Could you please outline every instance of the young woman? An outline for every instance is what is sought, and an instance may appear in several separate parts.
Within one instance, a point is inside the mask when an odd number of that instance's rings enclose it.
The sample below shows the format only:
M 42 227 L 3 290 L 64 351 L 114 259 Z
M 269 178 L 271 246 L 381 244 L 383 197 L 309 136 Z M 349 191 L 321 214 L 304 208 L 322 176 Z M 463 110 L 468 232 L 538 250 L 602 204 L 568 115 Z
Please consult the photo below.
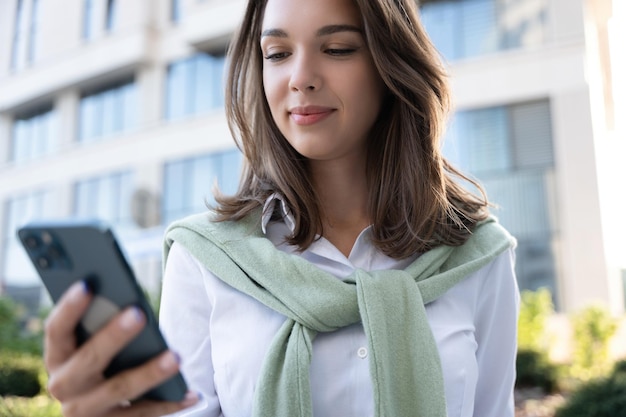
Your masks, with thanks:
M 458 182 L 470 180 L 450 166 L 440 154 L 440 141 L 450 103 L 445 71 L 420 24 L 414 0 L 250 0 L 242 26 L 232 44 L 226 106 L 229 122 L 248 163 L 238 192 L 233 196 L 218 196 L 216 210 L 177 222 L 167 231 L 161 326 L 173 350 L 179 353 L 187 383 L 202 395 L 191 393 L 183 403 L 126 402 L 173 374 L 178 368 L 177 356 L 170 352 L 139 368 L 105 381 L 101 373 L 112 356 L 139 331 L 145 319 L 131 307 L 78 350 L 70 333 L 91 299 L 82 286 L 75 286 L 55 309 L 47 325 L 46 361 L 50 374 L 50 391 L 63 403 L 66 416 L 158 416 L 189 407 L 181 416 L 335 416 L 512 417 L 518 295 L 513 269 L 513 240 L 488 214 L 487 201 L 464 190 Z

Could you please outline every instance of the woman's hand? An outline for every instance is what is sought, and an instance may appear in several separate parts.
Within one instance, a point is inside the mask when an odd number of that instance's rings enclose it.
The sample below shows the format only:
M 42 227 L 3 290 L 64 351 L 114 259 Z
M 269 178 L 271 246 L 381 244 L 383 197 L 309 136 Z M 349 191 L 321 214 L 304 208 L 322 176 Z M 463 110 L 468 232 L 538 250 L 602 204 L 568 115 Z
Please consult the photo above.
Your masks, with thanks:
M 61 402 L 64 416 L 69 417 L 124 417 L 139 416 L 143 417 L 158 416 L 175 412 L 198 402 L 198 394 L 188 393 L 184 401 L 178 403 L 143 400 L 131 403 L 129 402 L 175 374 L 179 368 L 178 357 L 170 351 L 165 352 L 141 366 L 120 373 L 108 379 L 104 379 L 103 372 L 111 360 L 120 350 L 138 334 L 145 324 L 145 315 L 137 308 L 128 308 L 116 316 L 105 326 L 80 347 L 76 347 L 75 327 L 88 307 L 92 297 L 85 284 L 81 282 L 73 285 L 61 298 L 46 321 L 44 347 L 44 361 L 49 374 L 48 391 Z

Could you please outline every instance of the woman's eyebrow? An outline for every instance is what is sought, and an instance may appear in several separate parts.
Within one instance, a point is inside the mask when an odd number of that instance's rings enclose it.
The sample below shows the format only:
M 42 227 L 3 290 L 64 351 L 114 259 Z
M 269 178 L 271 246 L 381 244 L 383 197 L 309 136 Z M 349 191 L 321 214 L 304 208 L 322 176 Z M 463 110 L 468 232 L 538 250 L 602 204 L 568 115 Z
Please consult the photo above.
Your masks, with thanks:
M 354 32 L 362 34 L 362 29 L 356 26 L 347 24 L 340 24 L 338 25 L 331 25 L 325 26 L 319 29 L 316 33 L 317 36 L 324 36 L 340 32 Z
M 266 37 L 275 37 L 284 38 L 288 37 L 288 35 L 284 30 L 280 29 L 266 29 L 268 30 L 264 30 L 261 34 L 261 38 Z
M 346 24 L 340 24 L 336 25 L 329 25 L 319 28 L 316 33 L 316 37 L 325 36 L 340 32 L 354 32 L 362 34 L 362 29 L 357 26 Z M 287 38 L 288 36 L 287 32 L 281 29 L 265 29 L 261 34 L 261 38 L 268 37 L 272 37 Z

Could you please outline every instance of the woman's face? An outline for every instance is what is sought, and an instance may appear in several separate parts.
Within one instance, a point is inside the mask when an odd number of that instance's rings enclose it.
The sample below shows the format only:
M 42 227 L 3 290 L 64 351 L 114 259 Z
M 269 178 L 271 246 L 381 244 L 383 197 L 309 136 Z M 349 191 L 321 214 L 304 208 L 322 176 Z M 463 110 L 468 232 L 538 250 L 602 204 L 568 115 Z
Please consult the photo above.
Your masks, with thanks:
M 379 76 L 364 38 L 359 10 L 352 0 L 268 0 L 265 11 L 260 44 L 263 56 L 263 78 L 265 94 L 273 117 L 280 130 L 297 152 L 311 160 L 325 161 L 356 157 L 364 159 L 368 134 L 379 113 L 384 92 L 384 85 Z

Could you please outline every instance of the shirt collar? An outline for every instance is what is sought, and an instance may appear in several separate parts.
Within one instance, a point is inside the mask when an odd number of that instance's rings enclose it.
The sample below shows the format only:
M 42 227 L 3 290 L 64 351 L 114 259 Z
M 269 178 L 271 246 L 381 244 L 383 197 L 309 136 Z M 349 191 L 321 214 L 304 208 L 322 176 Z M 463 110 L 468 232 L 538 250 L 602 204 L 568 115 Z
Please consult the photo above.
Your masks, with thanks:
M 263 233 L 267 234 L 267 226 L 276 210 L 276 204 L 280 202 L 279 213 L 283 221 L 287 226 L 292 234 L 295 232 L 295 220 L 283 196 L 278 193 L 274 193 L 267 198 L 263 208 L 262 221 L 262 227 Z

